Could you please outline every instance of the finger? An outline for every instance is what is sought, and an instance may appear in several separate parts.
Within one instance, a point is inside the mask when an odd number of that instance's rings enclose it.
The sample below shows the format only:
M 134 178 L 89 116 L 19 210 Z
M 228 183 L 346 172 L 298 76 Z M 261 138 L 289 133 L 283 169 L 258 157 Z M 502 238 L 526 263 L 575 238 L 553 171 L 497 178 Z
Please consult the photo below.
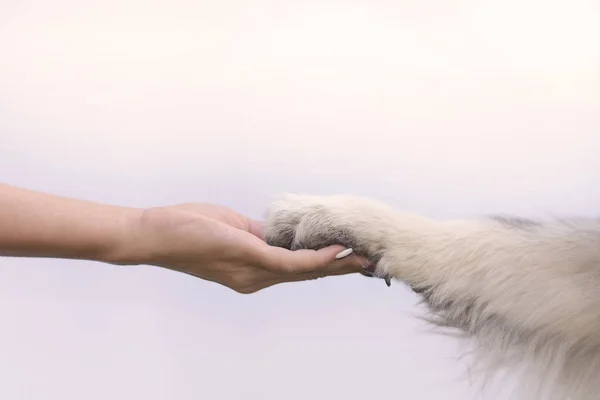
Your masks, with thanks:
M 328 275 L 318 274 L 314 272 L 311 273 L 307 272 L 308 273 L 290 274 L 279 274 L 275 277 L 268 280 L 262 281 L 260 285 L 261 289 L 267 288 L 273 286 L 286 283 L 301 282 L 313 280 L 326 277 Z M 340 273 L 332 273 L 331 275 L 343 275 Z
M 286 274 L 300 274 L 304 273 L 315 272 L 326 275 L 331 273 L 344 271 L 346 273 L 359 272 L 363 270 L 363 265 L 369 265 L 366 259 L 355 254 L 349 254 L 341 258 L 335 257 L 346 250 L 343 246 L 335 245 L 318 250 L 300 250 L 292 251 L 277 247 L 269 247 L 269 251 L 266 259 L 267 268 L 275 272 Z
M 299 273 L 288 273 L 279 275 L 271 281 L 270 280 L 269 286 L 273 284 L 277 284 L 291 282 L 298 282 L 314 280 L 327 277 L 338 276 L 353 274 L 358 273 L 354 267 L 347 268 L 349 267 L 341 267 L 336 269 L 334 268 L 328 268 L 315 271 L 311 271 Z

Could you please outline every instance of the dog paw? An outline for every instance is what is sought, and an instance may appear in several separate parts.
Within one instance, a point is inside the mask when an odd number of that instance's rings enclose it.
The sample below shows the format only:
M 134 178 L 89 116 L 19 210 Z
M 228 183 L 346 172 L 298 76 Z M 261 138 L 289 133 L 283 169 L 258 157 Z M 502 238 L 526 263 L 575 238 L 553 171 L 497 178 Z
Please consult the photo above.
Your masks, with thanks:
M 391 222 L 395 214 L 394 210 L 378 202 L 365 198 L 353 196 L 311 196 L 295 194 L 285 194 L 270 205 L 266 215 L 264 227 L 265 240 L 268 244 L 293 250 L 304 249 L 312 249 L 317 250 L 332 245 L 341 245 L 368 259 L 371 264 L 369 272 L 375 276 L 386 278 L 388 275 L 377 266 L 390 248 L 390 239 L 394 236 L 393 232 L 395 224 Z

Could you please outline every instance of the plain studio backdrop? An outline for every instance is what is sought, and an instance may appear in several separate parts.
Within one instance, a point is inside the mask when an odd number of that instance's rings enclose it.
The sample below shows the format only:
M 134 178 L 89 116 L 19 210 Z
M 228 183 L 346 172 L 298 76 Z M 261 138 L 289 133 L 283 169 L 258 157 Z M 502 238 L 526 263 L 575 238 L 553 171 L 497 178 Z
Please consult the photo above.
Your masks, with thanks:
M 259 219 L 271 198 L 282 190 L 315 194 L 349 193 L 373 197 L 402 209 L 438 218 L 466 217 L 499 212 L 530 216 L 598 215 L 600 195 L 600 7 L 592 0 L 551 1 L 545 0 L 471 1 L 426 0 L 314 1 L 237 0 L 211 1 L 157 0 L 0 0 L 0 182 L 77 198 L 141 207 L 191 201 L 220 203 Z M 387 288 L 383 281 L 356 276 L 280 285 L 249 296 L 182 274 L 150 267 L 118 267 L 79 261 L 0 258 L 0 398 L 9 400 L 142 399 L 466 399 L 473 394 L 458 341 L 426 333 L 415 318 L 417 297 L 398 282 Z

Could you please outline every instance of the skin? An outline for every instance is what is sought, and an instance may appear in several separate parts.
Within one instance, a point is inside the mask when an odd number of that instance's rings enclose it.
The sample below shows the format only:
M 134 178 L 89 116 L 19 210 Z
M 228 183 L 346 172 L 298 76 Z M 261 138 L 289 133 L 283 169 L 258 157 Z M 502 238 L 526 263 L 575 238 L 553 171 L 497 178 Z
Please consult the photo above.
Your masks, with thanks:
M 0 184 L 0 256 L 78 259 L 121 265 L 148 265 L 165 268 L 217 283 L 243 294 L 252 293 L 277 284 L 315 279 L 323 277 L 363 272 L 363 265 L 368 265 L 365 258 L 352 254 L 341 259 L 334 258 L 345 248 L 337 245 L 317 250 L 300 250 L 294 251 L 267 245 L 263 238 L 261 221 L 251 219 L 225 207 L 209 204 L 193 203 L 145 209 L 122 207 L 57 196 Z

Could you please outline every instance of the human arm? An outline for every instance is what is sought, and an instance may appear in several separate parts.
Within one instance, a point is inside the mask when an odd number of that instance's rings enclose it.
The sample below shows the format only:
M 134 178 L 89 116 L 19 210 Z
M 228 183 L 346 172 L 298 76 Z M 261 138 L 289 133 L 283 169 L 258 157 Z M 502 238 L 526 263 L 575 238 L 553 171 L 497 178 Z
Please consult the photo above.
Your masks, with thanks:
M 131 235 L 135 232 L 137 223 L 143 210 L 108 205 L 47 194 L 15 187 L 0 183 L 0 255 L 10 256 L 63 258 L 83 259 L 107 262 L 117 262 L 124 261 L 132 250 L 127 244 Z
M 304 280 L 327 276 L 359 272 L 365 260 L 355 255 L 338 260 L 334 258 L 344 247 L 332 246 L 318 251 L 308 250 L 291 251 L 267 245 L 261 237 L 261 223 L 243 216 L 227 208 L 208 204 L 186 204 L 146 209 L 115 206 L 47 194 L 0 184 L 0 255 L 20 257 L 40 257 L 90 260 L 121 265 L 155 265 L 217 282 L 241 293 L 250 293 L 278 283 Z

